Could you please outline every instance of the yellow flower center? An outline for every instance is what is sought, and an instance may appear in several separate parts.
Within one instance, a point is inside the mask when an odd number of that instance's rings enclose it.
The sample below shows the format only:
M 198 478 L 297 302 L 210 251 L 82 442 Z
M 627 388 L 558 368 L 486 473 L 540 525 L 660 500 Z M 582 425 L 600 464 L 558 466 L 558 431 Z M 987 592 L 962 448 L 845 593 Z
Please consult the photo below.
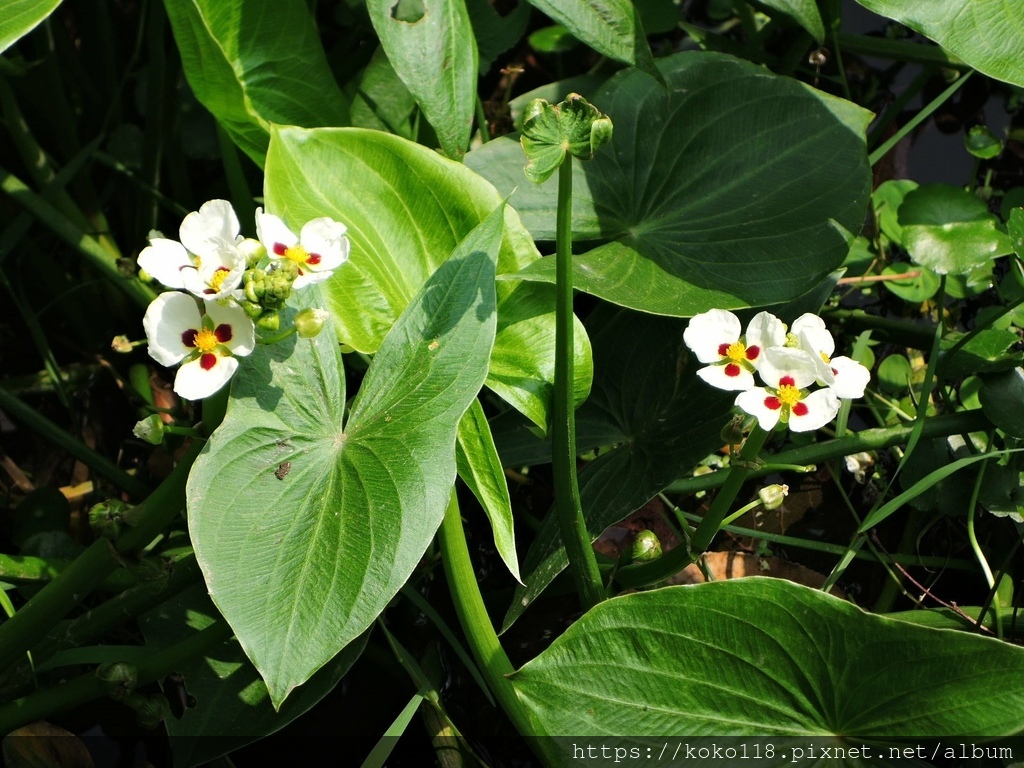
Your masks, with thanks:
M 789 384 L 780 384 L 777 393 L 777 398 L 783 405 L 791 408 L 802 399 L 800 389 L 793 385 Z
M 824 351 L 820 351 L 819 354 L 821 358 L 826 365 L 830 364 L 830 358 Z
M 305 264 L 309 258 L 309 254 L 307 250 L 300 245 L 296 244 L 285 249 L 283 256 L 287 259 L 292 261 L 300 265 Z
M 219 343 L 216 335 L 213 330 L 201 329 L 196 333 L 195 340 L 195 348 L 203 354 L 211 353 L 215 350 Z
M 230 274 L 230 270 L 224 268 L 220 268 L 214 272 L 209 282 L 209 286 L 216 292 L 219 292 L 226 277 Z
M 726 351 L 725 356 L 735 363 L 742 363 L 746 361 L 746 346 L 740 341 L 736 341 L 729 345 L 728 349 Z

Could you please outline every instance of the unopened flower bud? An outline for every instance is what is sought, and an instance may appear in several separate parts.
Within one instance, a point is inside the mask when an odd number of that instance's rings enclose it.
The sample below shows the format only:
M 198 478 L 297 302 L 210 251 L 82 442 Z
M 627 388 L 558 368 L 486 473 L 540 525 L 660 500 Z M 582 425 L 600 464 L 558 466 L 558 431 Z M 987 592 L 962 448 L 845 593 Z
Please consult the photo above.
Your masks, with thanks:
M 277 311 L 273 310 L 263 311 L 263 313 L 255 322 L 257 328 L 262 331 L 272 333 L 278 331 L 280 327 L 280 317 Z
M 764 487 L 758 491 L 758 495 L 765 510 L 770 511 L 775 510 L 781 507 L 785 498 L 788 494 L 789 489 L 787 485 L 783 484 L 775 484 Z
M 329 311 L 319 308 L 307 308 L 297 313 L 294 319 L 294 324 L 298 335 L 302 338 L 314 338 L 320 333 L 329 317 Z
M 662 547 L 659 539 L 653 531 L 649 530 L 642 530 L 637 535 L 632 548 L 632 558 L 634 562 L 650 562 L 662 556 Z
M 164 719 L 171 712 L 169 703 L 165 696 L 161 694 L 155 694 L 146 698 L 138 707 L 136 711 L 136 719 L 139 726 L 144 729 L 149 730 L 155 729 Z
M 134 689 L 138 680 L 138 673 L 135 666 L 124 662 L 110 662 L 99 665 L 95 673 L 105 692 L 114 700 L 124 700 Z
M 126 354 L 131 352 L 134 346 L 126 335 L 120 335 L 114 337 L 111 343 L 111 347 L 116 353 Z
M 737 414 L 723 428 L 720 434 L 721 439 L 726 445 L 733 446 L 738 445 L 743 442 L 744 436 L 743 428 L 746 420 L 746 416 Z
M 238 250 L 245 258 L 248 268 L 255 268 L 260 261 L 267 255 L 266 249 L 260 241 L 250 238 L 246 238 L 236 245 Z
M 89 525 L 97 535 L 112 540 L 116 539 L 120 534 L 124 525 L 128 523 L 126 516 L 132 507 L 121 501 L 114 499 L 110 499 L 96 504 L 89 511 Z
M 153 445 L 160 445 L 163 441 L 165 432 L 164 428 L 164 424 L 159 414 L 154 413 L 137 422 L 133 429 L 133 434 L 137 437 Z

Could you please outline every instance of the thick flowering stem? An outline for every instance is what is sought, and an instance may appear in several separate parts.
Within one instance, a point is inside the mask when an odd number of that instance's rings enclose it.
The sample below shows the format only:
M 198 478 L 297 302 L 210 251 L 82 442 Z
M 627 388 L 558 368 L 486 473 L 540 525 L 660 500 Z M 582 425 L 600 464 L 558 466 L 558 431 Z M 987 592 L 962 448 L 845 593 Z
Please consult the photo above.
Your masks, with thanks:
M 752 463 L 756 460 L 770 433 L 755 425 L 744 444 L 738 461 L 730 466 L 725 482 L 717 494 L 709 509 L 698 526 L 691 541 L 691 551 L 695 557 L 705 551 L 722 526 L 723 521 L 751 470 Z
M 574 348 L 571 221 L 572 209 L 572 160 L 570 156 L 559 168 L 558 203 L 556 225 L 556 336 L 554 394 L 551 427 L 556 516 L 577 590 L 584 608 L 591 608 L 606 597 L 581 506 L 576 469 L 576 437 L 575 433 L 573 352 Z
M 438 537 L 445 572 L 455 609 L 471 650 L 493 694 L 518 731 L 526 738 L 539 756 L 554 765 L 553 740 L 533 738 L 540 731 L 528 707 L 522 702 L 508 677 L 515 671 L 501 645 L 483 601 L 469 552 L 456 497 L 454 491 L 445 513 Z

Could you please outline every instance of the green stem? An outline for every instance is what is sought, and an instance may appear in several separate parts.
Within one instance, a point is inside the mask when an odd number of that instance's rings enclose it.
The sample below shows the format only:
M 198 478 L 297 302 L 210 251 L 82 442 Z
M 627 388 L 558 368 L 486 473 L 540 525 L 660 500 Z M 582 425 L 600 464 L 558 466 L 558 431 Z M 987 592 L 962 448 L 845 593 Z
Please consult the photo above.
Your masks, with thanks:
M 906 442 L 915 428 L 912 423 L 882 428 L 867 429 L 847 436 L 783 451 L 770 457 L 768 463 L 821 464 L 830 460 L 865 451 L 876 451 Z M 988 430 L 993 426 L 980 409 L 931 417 L 924 422 L 921 433 L 921 439 Z M 729 471 L 719 471 L 708 474 L 680 480 L 673 483 L 665 490 L 670 493 L 693 493 L 710 490 L 724 485 L 729 475 Z M 749 479 L 769 474 L 771 470 L 762 467 L 750 472 Z
M 574 349 L 572 265 L 572 157 L 566 157 L 559 169 L 559 177 L 556 229 L 556 336 L 554 394 L 551 427 L 553 453 L 552 460 L 556 514 L 572 575 L 584 609 L 589 609 L 603 600 L 606 596 L 581 506 L 576 470 L 576 437 L 575 433 L 573 353 Z
M 67 682 L 34 693 L 0 707 L 0 733 L 7 733 L 28 723 L 50 718 L 55 714 L 71 710 L 86 703 L 104 697 L 106 692 L 102 684 L 94 673 L 88 673 Z M 204 655 L 231 637 L 233 633 L 229 625 L 222 619 L 185 640 L 165 649 L 155 652 L 142 663 L 137 665 L 139 686 L 161 679 L 188 660 Z
M 493 694 L 518 731 L 530 742 L 533 749 L 549 764 L 556 764 L 558 755 L 551 740 L 535 738 L 539 730 L 528 707 L 520 699 L 509 677 L 515 671 L 500 643 L 484 604 L 468 549 L 457 500 L 453 490 L 439 533 L 438 539 L 447 580 L 456 612 L 473 654 Z
M 845 51 L 859 55 L 937 66 L 965 71 L 971 70 L 968 64 L 951 57 L 939 46 L 900 40 L 890 40 L 882 37 L 844 33 L 839 32 L 836 36 L 837 42 Z
M 45 439 L 59 446 L 91 468 L 95 472 L 135 498 L 144 498 L 149 492 L 149 487 L 136 478 L 129 475 L 112 462 L 88 447 L 16 397 L 0 386 L 0 407 L 14 419 L 21 422 Z
M 12 617 L 0 626 L 0 669 L 4 669 L 19 660 L 21 656 L 44 637 L 52 626 L 98 586 L 120 563 L 120 555 L 134 553 L 147 545 L 181 512 L 185 502 L 185 486 L 192 464 L 203 445 L 197 441 L 186 453 L 172 472 L 150 496 L 132 511 L 138 515 L 137 524 L 113 544 L 105 538 L 95 541 L 49 584 L 41 590 Z
M 695 556 L 705 551 L 720 528 L 743 484 L 752 473 L 747 465 L 758 457 L 770 433 L 755 425 L 744 444 L 740 454 L 739 461 L 730 466 L 726 478 L 707 513 L 697 528 L 691 543 L 691 551 Z M 808 462 L 785 462 L 789 463 L 810 463 Z
M 970 78 L 973 72 L 968 72 L 956 80 L 893 135 L 869 155 L 869 163 L 873 166 L 889 152 L 894 146 L 955 94 Z

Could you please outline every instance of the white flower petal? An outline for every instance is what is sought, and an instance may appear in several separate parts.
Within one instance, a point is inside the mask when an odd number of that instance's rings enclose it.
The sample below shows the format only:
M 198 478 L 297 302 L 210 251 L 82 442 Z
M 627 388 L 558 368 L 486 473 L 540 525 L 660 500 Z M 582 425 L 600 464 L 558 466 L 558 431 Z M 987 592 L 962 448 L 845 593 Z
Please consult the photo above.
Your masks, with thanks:
M 753 375 L 742 366 L 732 365 L 710 365 L 697 370 L 697 376 L 709 384 L 717 388 L 729 391 L 741 391 L 753 388 L 757 385 Z M 731 371 L 735 375 L 730 375 Z
M 302 267 L 303 273 L 298 276 L 293 283 L 293 290 L 300 290 L 307 286 L 323 282 L 331 278 L 334 272 L 328 271 L 315 272 L 307 271 L 305 265 Z
M 781 408 L 768 408 L 765 403 L 770 398 L 777 401 L 773 394 L 764 388 L 755 388 L 740 393 L 735 400 L 735 405 L 739 407 L 745 412 L 757 418 L 759 426 L 764 430 L 768 431 L 775 427 L 781 415 Z
M 192 262 L 187 251 L 179 242 L 161 238 L 153 238 L 150 245 L 142 250 L 138 257 L 138 266 L 165 286 L 174 289 L 181 289 L 185 286 L 182 281 L 181 271 L 182 267 L 192 267 Z
M 321 217 L 306 223 L 302 228 L 300 235 L 300 241 L 303 247 L 308 253 L 320 255 L 321 259 L 317 265 L 305 265 L 313 272 L 332 271 L 340 266 L 348 259 L 349 247 L 349 241 L 345 234 L 347 230 L 345 225 L 326 217 Z
M 240 230 L 238 219 L 229 202 L 222 200 L 212 200 L 203 204 L 199 211 L 188 214 L 183 221 L 179 230 L 180 241 L 190 252 L 205 257 L 215 246 L 210 245 L 211 241 L 227 241 L 233 243 L 237 241 Z
M 200 400 L 213 394 L 222 388 L 230 379 L 237 369 L 239 364 L 236 358 L 209 354 L 184 364 L 178 371 L 174 384 L 174 391 L 182 397 L 189 400 Z M 203 360 L 208 357 L 216 358 L 214 363 L 209 369 L 203 367 Z
M 143 320 L 144 327 L 148 341 L 148 351 L 151 357 L 164 366 L 175 365 L 192 352 L 192 348 L 185 345 L 182 339 L 182 334 L 190 329 L 199 329 L 201 324 L 201 315 L 195 301 L 189 294 L 168 292 L 157 297 L 148 307 Z
M 239 306 L 231 304 L 223 305 L 208 300 L 205 304 L 206 314 L 210 317 L 214 324 L 215 329 L 223 325 L 228 325 L 231 329 L 231 339 L 223 344 L 235 355 L 242 356 L 250 354 L 255 346 L 254 323 Z
M 702 363 L 718 362 L 722 358 L 718 350 L 722 344 L 731 344 L 739 339 L 741 332 L 740 320 L 732 313 L 724 310 L 714 309 L 691 318 L 684 332 L 684 341 Z
M 827 388 L 813 392 L 799 402 L 807 408 L 804 414 L 798 416 L 796 407 L 790 414 L 788 425 L 791 430 L 795 432 L 814 431 L 824 426 L 834 419 L 840 407 L 840 401 L 833 390 Z
M 299 242 L 299 238 L 286 226 L 280 218 L 272 214 L 266 213 L 259 207 L 256 212 L 256 226 L 258 238 L 271 256 L 279 256 L 283 255 L 275 252 L 275 245 L 279 244 L 289 248 Z
M 767 312 L 759 312 L 749 322 L 746 331 L 745 340 L 748 351 L 755 346 L 760 352 L 752 359 L 748 357 L 757 368 L 763 359 L 763 351 L 768 348 L 785 345 L 786 337 L 786 327 L 778 318 Z
M 848 357 L 840 356 L 831 359 L 831 371 L 833 375 L 833 381 L 830 386 L 831 390 L 839 397 L 845 399 L 853 399 L 863 397 L 865 389 L 870 380 L 870 371 L 863 365 Z
M 793 378 L 795 387 L 802 389 L 814 383 L 817 377 L 817 372 L 814 358 L 810 353 L 803 350 L 783 347 L 771 347 L 765 350 L 762 362 L 758 369 L 759 374 L 766 384 L 773 388 L 778 388 L 780 381 L 783 377 Z
M 794 321 L 791 331 L 799 337 L 806 336 L 809 346 L 806 350 L 818 356 L 823 354 L 830 359 L 835 350 L 835 343 L 822 318 L 811 313 L 806 313 Z

